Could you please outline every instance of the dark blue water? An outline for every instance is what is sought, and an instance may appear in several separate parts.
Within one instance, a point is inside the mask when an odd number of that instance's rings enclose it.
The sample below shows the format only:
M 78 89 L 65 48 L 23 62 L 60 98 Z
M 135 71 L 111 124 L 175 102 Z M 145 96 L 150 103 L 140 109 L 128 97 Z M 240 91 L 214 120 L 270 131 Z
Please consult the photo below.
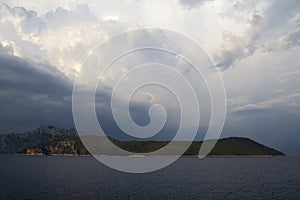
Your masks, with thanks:
M 129 174 L 116 171 L 102 165 L 92 157 L 38 157 L 16 156 L 6 156 L 2 155 L 0 158 L 0 199 L 55 199 L 157 199 L 285 199 L 300 199 L 300 159 L 289 157 L 259 158 L 206 158 L 201 160 L 196 158 L 182 158 L 170 166 L 162 170 L 146 174 Z

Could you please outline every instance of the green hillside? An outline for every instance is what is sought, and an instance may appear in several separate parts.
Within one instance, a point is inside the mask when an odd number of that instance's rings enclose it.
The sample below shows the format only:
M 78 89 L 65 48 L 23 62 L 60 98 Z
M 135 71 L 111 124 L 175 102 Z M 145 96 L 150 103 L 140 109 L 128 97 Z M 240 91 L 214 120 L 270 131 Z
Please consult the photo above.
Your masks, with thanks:
M 283 153 L 247 138 L 237 137 L 228 137 L 230 138 L 219 139 L 209 155 L 212 156 L 280 156 L 284 155 Z M 56 135 L 47 142 L 31 146 L 31 147 L 23 149 L 21 152 L 30 155 L 85 155 L 89 154 L 89 153 L 82 143 L 79 137 L 77 136 Z M 152 152 L 159 149 L 163 147 L 169 143 L 168 141 L 122 141 L 110 138 L 111 142 L 123 149 L 131 152 L 138 153 L 145 153 Z M 193 142 L 192 144 L 184 154 L 191 156 L 198 155 L 202 142 Z M 176 155 L 176 146 L 184 145 L 185 141 L 177 141 L 172 153 L 168 153 L 165 155 L 172 155 L 173 152 Z M 105 148 L 108 142 L 103 142 L 99 141 L 95 146 L 100 146 Z M 110 155 L 111 153 L 108 151 L 104 151 L 102 150 L 100 154 Z M 97 136 L 92 136 L 96 138 L 91 140 L 96 142 L 99 137 Z

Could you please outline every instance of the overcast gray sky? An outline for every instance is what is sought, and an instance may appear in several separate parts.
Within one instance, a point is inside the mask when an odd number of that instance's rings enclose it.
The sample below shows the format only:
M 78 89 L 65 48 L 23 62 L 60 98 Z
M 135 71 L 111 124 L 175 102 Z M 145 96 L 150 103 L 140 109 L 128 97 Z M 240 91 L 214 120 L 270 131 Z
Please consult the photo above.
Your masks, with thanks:
M 120 1 L 61 1 L 15 0 L 6 1 L 0 0 L 0 133 L 30 130 L 40 125 L 50 124 L 65 128 L 74 127 L 71 108 L 73 83 L 80 73 L 83 61 L 98 44 L 119 33 L 145 27 L 153 27 L 174 30 L 190 37 L 203 47 L 221 71 L 226 88 L 227 98 L 227 114 L 225 126 L 221 136 L 241 136 L 248 137 L 288 153 L 300 155 L 300 68 L 299 64 L 300 46 L 300 2 L 296 0 L 275 1 L 237 0 L 232 1 L 212 0 L 136 1 L 132 0 Z M 147 110 L 152 103 L 165 103 L 169 112 L 178 113 L 177 103 L 159 94 L 167 94 L 156 88 L 155 92 L 148 88 L 139 92 L 134 98 L 132 106 L 132 115 L 138 124 L 148 124 Z M 120 60 L 119 64 L 102 78 L 108 84 L 97 93 L 98 104 L 106 105 L 111 89 L 110 82 L 128 70 L 129 60 L 125 64 Z M 106 109 L 98 111 L 108 131 L 117 132 L 117 128 Z M 178 118 L 171 114 L 161 138 L 168 138 L 178 125 Z M 177 57 L 165 62 L 193 78 L 193 74 Z M 136 54 L 135 64 L 155 59 L 159 61 L 165 59 L 154 53 Z

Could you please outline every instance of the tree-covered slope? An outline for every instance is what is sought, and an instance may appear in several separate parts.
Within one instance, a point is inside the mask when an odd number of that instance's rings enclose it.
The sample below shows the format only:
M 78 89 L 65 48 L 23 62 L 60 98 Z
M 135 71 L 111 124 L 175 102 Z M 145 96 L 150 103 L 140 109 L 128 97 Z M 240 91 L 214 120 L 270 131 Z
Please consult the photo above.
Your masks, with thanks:
M 231 137 L 218 140 L 216 144 L 212 150 L 209 154 L 211 156 L 274 156 L 285 155 L 281 152 L 266 146 L 258 143 L 252 140 L 247 138 L 235 137 Z M 84 155 L 89 154 L 89 153 L 82 143 L 78 136 L 74 136 L 56 135 L 47 142 L 35 145 L 31 147 L 25 149 L 21 152 L 31 155 L 55 155 L 59 154 Z M 114 139 L 110 139 L 114 144 L 125 150 L 136 153 L 145 153 L 152 152 L 161 148 L 168 144 L 168 141 L 122 141 Z M 184 154 L 192 156 L 194 155 L 198 155 L 201 146 L 203 142 L 193 142 L 192 144 Z M 107 144 L 107 142 L 99 142 L 99 145 L 103 147 L 104 151 L 98 151 L 102 154 L 108 155 L 113 154 L 108 151 L 105 151 L 105 147 Z M 174 151 L 166 153 L 166 155 L 176 155 L 177 150 L 176 147 L 177 144 L 179 146 L 186 142 L 182 141 L 178 141 L 176 145 L 174 147 Z M 98 144 L 94 145 L 97 146 Z

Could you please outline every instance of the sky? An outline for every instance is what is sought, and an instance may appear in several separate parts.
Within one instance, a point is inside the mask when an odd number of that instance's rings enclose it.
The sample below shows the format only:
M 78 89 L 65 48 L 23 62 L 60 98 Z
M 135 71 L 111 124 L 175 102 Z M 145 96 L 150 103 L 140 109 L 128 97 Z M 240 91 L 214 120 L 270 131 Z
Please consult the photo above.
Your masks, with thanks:
M 249 0 L 235 0 L 231 1 L 215 0 L 189 0 L 143 1 L 134 0 L 116 1 L 96 1 L 70 0 L 64 1 L 54 0 L 50 1 L 32 0 L 24 1 L 18 0 L 0 1 L 0 133 L 17 132 L 31 130 L 41 125 L 49 124 L 66 128 L 74 127 L 72 112 L 72 92 L 74 82 L 80 75 L 84 61 L 98 45 L 112 37 L 121 33 L 141 28 L 155 28 L 173 30 L 191 38 L 201 46 L 219 69 L 226 89 L 227 112 L 225 124 L 221 137 L 236 136 L 248 137 L 292 155 L 300 155 L 300 68 L 299 64 L 300 46 L 300 2 L 296 0 L 267 0 L 263 1 Z M 206 98 L 204 81 L 197 82 L 193 80 L 195 73 L 183 60 L 173 55 L 151 51 L 145 51 L 131 55 L 126 59 L 120 59 L 102 78 L 104 85 L 97 88 L 96 101 L 98 118 L 104 129 L 114 137 L 120 133 L 108 107 L 113 84 L 121 75 L 129 70 L 131 66 L 152 61 L 162 62 L 183 73 L 199 91 L 204 100 L 200 107 L 204 109 L 203 120 L 200 124 L 197 138 L 201 139 L 207 127 L 207 120 L 210 116 Z M 178 105 L 171 93 L 156 87 L 144 87 L 133 95 L 130 107 L 131 116 L 137 124 L 144 125 L 149 123 L 148 109 L 151 105 L 159 103 L 165 106 L 168 116 L 165 126 L 155 139 L 171 139 L 179 126 Z M 164 74 L 141 74 L 127 78 L 134 83 L 154 75 L 161 79 L 165 78 Z M 133 44 L 150 38 L 131 38 Z M 184 90 L 183 86 L 174 84 L 178 90 Z M 109 53 L 114 53 L 115 46 Z

